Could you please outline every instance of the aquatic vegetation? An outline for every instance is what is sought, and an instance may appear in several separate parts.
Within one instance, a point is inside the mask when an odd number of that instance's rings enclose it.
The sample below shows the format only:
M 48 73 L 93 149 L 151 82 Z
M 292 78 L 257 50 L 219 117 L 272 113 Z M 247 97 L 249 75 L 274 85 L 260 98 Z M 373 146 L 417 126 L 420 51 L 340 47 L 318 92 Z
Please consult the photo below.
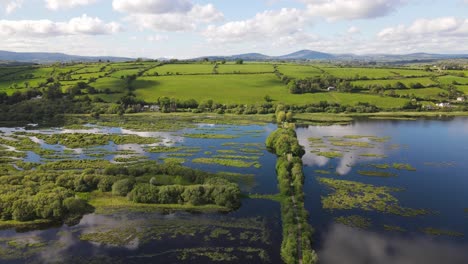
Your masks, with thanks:
M 367 166 L 376 168 L 381 169 L 389 169 L 390 167 L 390 165 L 386 163 L 384 164 L 368 164 Z
M 387 158 L 387 156 L 382 154 L 381 154 L 365 153 L 364 154 L 360 154 L 359 156 L 364 157 L 381 158 Z
M 36 133 L 34 134 L 25 134 L 28 136 L 33 136 L 38 138 L 49 144 L 53 145 L 57 144 L 65 146 L 69 148 L 81 148 L 85 147 L 106 145 L 110 142 L 113 142 L 118 145 L 127 144 L 153 144 L 161 142 L 161 138 L 146 137 L 142 137 L 135 135 L 126 135 L 104 134 L 68 133 L 44 134 Z
M 170 153 L 166 155 L 169 157 L 190 157 L 194 155 L 193 153 Z
M 241 160 L 236 159 L 232 159 L 212 158 L 196 158 L 192 160 L 193 163 L 212 164 L 216 164 L 224 166 L 236 167 L 243 168 L 248 168 L 254 166 L 261 166 L 261 164 L 257 162 L 249 162 Z
M 37 167 L 40 170 L 78 170 L 91 168 L 98 169 L 104 168 L 110 165 L 110 161 L 104 160 L 60 160 L 62 161 L 57 161 L 45 163 Z
M 222 134 L 184 134 L 181 136 L 189 138 L 209 139 L 232 139 L 240 137 L 236 135 Z
M 147 157 L 145 156 L 130 156 L 128 157 L 115 157 L 113 160 L 116 162 L 121 163 L 136 162 L 147 159 Z
M 422 228 L 421 231 L 426 234 L 428 235 L 439 236 L 445 236 L 460 237 L 464 236 L 464 234 L 459 232 L 447 230 L 443 230 L 431 227 L 426 227 L 428 228 Z
M 384 228 L 385 231 L 396 232 L 406 232 L 406 229 L 403 228 L 399 226 L 387 225 L 385 223 Z
M 200 148 L 192 147 L 186 147 L 182 146 L 178 147 L 168 146 L 155 146 L 153 147 L 149 147 L 145 149 L 147 152 L 154 153 L 162 153 L 181 152 L 185 152 L 183 153 L 179 153 L 169 154 L 169 155 L 173 156 L 182 155 L 190 156 L 194 155 L 190 153 L 195 153 L 200 151 L 201 149 Z
M 211 156 L 214 158 L 231 159 L 240 159 L 253 160 L 257 160 L 261 157 L 257 156 L 253 156 L 237 155 L 215 155 Z
M 338 223 L 339 223 L 352 227 L 364 229 L 369 228 L 372 224 L 370 219 L 357 215 L 353 215 L 349 216 L 343 216 L 334 218 L 334 221 Z
M 327 186 L 335 191 L 327 196 L 322 196 L 322 204 L 323 208 L 331 210 L 344 210 L 359 209 L 367 211 L 376 211 L 404 216 L 415 216 L 428 214 L 429 212 L 424 209 L 413 209 L 400 206 L 398 200 L 390 193 L 393 192 L 403 191 L 397 188 L 383 187 L 352 181 L 342 180 L 338 180 L 327 178 L 322 178 L 318 178 L 319 183 Z
M 241 148 L 237 150 L 242 153 L 244 153 L 258 155 L 260 156 L 263 155 L 263 152 L 257 149 L 247 148 Z
M 338 158 L 343 157 L 343 154 L 341 152 L 333 151 L 330 151 L 326 152 L 317 152 L 316 155 L 325 157 L 330 158 Z
M 96 233 L 84 233 L 79 236 L 79 239 L 85 241 L 89 241 L 107 245 L 120 246 L 124 246 L 128 244 L 136 238 L 136 234 L 137 228 L 127 227 L 125 228 L 119 228 L 118 232 L 112 230 L 104 232 Z
M 379 137 L 375 136 L 357 135 L 346 135 L 342 137 L 348 139 L 368 139 L 375 142 L 386 142 L 391 139 L 389 138 L 391 137 Z
M 416 171 L 416 169 L 409 164 L 399 163 L 393 163 L 392 167 L 396 169 L 401 170 Z
M 318 174 L 331 174 L 331 172 L 327 170 L 315 170 L 314 172 Z
M 333 140 L 335 141 L 331 141 L 331 145 L 335 146 L 344 147 L 353 147 L 368 148 L 372 148 L 375 146 L 367 142 L 357 141 L 343 141 Z
M 238 152 L 235 150 L 217 150 L 218 153 L 227 154 L 235 154 Z
M 380 171 L 366 171 L 358 170 L 357 173 L 364 176 L 381 177 L 393 177 L 397 176 L 396 174 L 388 172 Z
M 186 160 L 185 158 L 173 157 L 169 157 L 167 158 L 163 158 L 164 162 L 167 163 L 176 163 L 181 164 L 187 161 Z

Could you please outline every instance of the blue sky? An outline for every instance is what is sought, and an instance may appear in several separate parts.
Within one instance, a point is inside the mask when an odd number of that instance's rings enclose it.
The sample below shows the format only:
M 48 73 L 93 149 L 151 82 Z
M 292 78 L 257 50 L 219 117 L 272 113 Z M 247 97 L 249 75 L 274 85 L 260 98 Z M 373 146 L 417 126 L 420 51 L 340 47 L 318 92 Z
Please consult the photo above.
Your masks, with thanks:
M 238 0 L 234 1 L 226 0 L 0 0 L 0 50 L 59 52 L 82 55 L 106 55 L 156 58 L 160 57 L 187 58 L 209 55 L 226 55 L 250 52 L 258 52 L 270 55 L 280 55 L 303 49 L 310 49 L 324 52 L 365 54 L 374 53 L 387 53 L 400 54 L 416 52 L 451 53 L 468 53 L 468 0 Z

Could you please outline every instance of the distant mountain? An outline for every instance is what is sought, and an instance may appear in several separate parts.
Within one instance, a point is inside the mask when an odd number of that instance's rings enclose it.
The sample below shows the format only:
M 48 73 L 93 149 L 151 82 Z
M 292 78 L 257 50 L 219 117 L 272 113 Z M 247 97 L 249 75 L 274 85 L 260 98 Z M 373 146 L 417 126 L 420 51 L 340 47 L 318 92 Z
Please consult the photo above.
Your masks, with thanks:
M 366 55 L 346 54 L 334 54 L 326 53 L 310 50 L 301 50 L 290 54 L 278 56 L 270 56 L 258 53 L 250 53 L 227 56 L 206 56 L 193 59 L 194 60 L 208 59 L 211 60 L 229 60 L 242 59 L 246 61 L 294 61 L 315 60 L 338 61 L 368 61 L 391 62 L 420 61 L 428 61 L 459 58 L 468 58 L 468 54 L 441 54 L 417 53 L 396 55 L 390 54 L 370 54 Z
M 61 53 L 53 53 L 31 52 L 25 52 L 25 53 L 5 51 L 0 51 L 0 60 L 5 61 L 27 62 L 38 63 L 43 63 L 66 62 L 93 62 L 101 60 L 106 61 L 119 62 L 133 60 L 135 60 L 131 58 L 117 57 L 107 56 L 97 57 L 87 56 L 69 55 Z
M 245 61 L 298 61 L 317 60 L 345 62 L 350 61 L 375 62 L 400 63 L 417 62 L 429 62 L 437 60 L 461 58 L 468 58 L 468 54 L 443 54 L 417 53 L 397 55 L 391 54 L 370 54 L 366 55 L 346 54 L 333 54 L 310 50 L 301 50 L 296 52 L 279 56 L 270 56 L 259 53 L 252 53 L 224 56 L 207 56 L 191 59 L 192 61 L 199 60 L 208 59 L 212 61 L 217 60 L 225 60 L 232 61 L 237 59 L 241 59 Z M 66 62 L 93 62 L 101 60 L 104 61 L 118 62 L 136 60 L 133 58 L 105 56 L 99 57 L 71 55 L 60 53 L 52 53 L 32 52 L 24 53 L 4 51 L 0 51 L 0 61 L 7 61 L 10 63 L 43 63 Z M 168 60 L 167 58 L 159 58 L 158 60 L 163 61 Z
M 275 57 L 276 59 L 285 60 L 316 60 L 327 59 L 331 59 L 335 58 L 335 55 L 330 54 L 316 51 L 308 50 L 302 50 L 289 54 Z

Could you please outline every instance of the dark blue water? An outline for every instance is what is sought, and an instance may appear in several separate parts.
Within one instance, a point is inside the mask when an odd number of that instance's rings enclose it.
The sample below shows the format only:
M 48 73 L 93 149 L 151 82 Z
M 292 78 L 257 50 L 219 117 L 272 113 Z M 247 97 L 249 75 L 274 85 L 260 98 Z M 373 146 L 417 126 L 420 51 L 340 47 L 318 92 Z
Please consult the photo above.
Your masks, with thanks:
M 436 263 L 445 256 L 448 263 L 468 263 L 468 257 L 461 248 L 468 248 L 468 213 L 463 209 L 468 208 L 468 118 L 456 118 L 452 120 L 387 121 L 357 121 L 351 125 L 322 127 L 314 126 L 297 128 L 298 136 L 302 145 L 309 146 L 307 138 L 330 136 L 341 137 L 345 135 L 365 135 L 391 138 L 387 143 L 375 143 L 376 147 L 372 149 L 356 148 L 344 153 L 343 158 L 329 159 L 310 153 L 311 148 L 307 147 L 307 153 L 304 157 L 306 208 L 311 215 L 310 222 L 317 231 L 315 238 L 315 246 L 321 252 L 323 263 L 333 263 L 345 259 L 350 263 Z M 327 195 L 332 191 L 317 182 L 317 176 L 361 182 L 381 186 L 404 188 L 404 191 L 392 193 L 403 207 L 428 209 L 432 212 L 428 215 L 413 217 L 406 217 L 372 211 L 354 210 L 327 210 L 322 208 L 321 197 Z M 371 177 L 359 175 L 357 170 L 380 170 L 363 166 L 371 163 L 407 163 L 415 167 L 416 171 L 397 170 L 392 168 L 384 170 L 399 175 L 395 177 Z M 345 227 L 334 223 L 333 217 L 359 215 L 372 219 L 372 226 L 365 231 Z M 427 227 L 464 233 L 463 237 L 445 236 L 428 236 L 420 230 Z M 408 231 L 401 233 L 384 231 L 383 224 L 403 227 Z M 377 158 L 359 157 L 364 153 L 373 153 L 387 156 L 387 158 Z M 321 175 L 314 170 L 330 170 L 333 174 Z M 439 252 L 424 253 L 428 250 L 440 248 Z

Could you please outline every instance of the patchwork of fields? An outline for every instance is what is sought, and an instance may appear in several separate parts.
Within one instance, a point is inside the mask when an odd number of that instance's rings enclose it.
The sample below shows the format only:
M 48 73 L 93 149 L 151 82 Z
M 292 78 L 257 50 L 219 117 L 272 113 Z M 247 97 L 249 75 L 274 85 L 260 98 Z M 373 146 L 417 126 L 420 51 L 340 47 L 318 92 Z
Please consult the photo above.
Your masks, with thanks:
M 0 68 L 0 91 L 10 95 L 17 91 L 23 92 L 29 89 L 40 89 L 54 82 L 59 82 L 64 93 L 82 82 L 95 89 L 89 97 L 98 97 L 105 101 L 116 102 L 131 91 L 136 97 L 150 103 L 156 102 L 161 96 L 183 100 L 194 99 L 200 102 L 210 99 L 217 103 L 228 104 L 253 104 L 262 103 L 267 95 L 276 103 L 303 105 L 325 101 L 347 105 L 353 105 L 359 102 L 367 102 L 382 108 L 399 108 L 410 100 L 406 97 L 413 96 L 426 100 L 443 101 L 447 85 L 452 85 L 461 92 L 468 94 L 468 79 L 463 71 L 453 71 L 431 72 L 416 68 L 355 68 L 337 67 L 323 64 L 275 64 L 271 63 L 219 64 L 209 63 L 164 64 L 157 62 L 129 62 L 125 63 L 100 63 L 61 65 L 46 65 L 23 67 L 10 67 Z M 299 94 L 291 94 L 286 84 L 279 76 L 286 76 L 290 79 L 303 79 L 324 76 L 331 76 L 349 81 L 354 88 L 353 92 L 322 92 Z M 384 93 L 372 94 L 369 89 L 376 86 L 386 88 Z M 82 89 L 81 94 L 85 95 L 89 93 L 89 89 Z M 129 81 L 128 76 L 136 76 Z

